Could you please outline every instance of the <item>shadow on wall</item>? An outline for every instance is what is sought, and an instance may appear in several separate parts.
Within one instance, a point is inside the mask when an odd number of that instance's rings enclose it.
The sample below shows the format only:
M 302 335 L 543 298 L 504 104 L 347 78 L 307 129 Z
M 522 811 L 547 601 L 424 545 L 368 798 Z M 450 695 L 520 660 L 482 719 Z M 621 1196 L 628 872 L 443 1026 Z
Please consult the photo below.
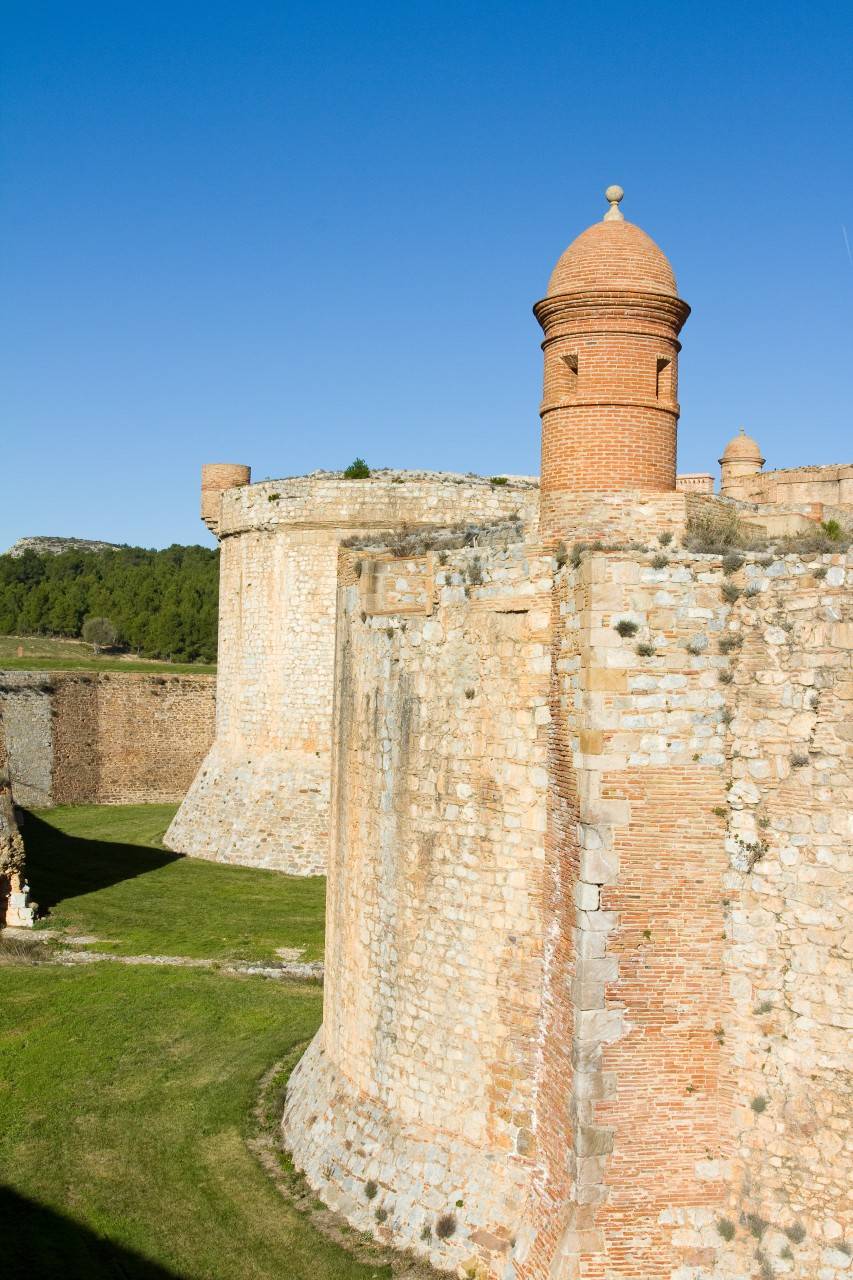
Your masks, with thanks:
M 5 1280 L 133 1280 L 182 1280 L 178 1275 L 95 1233 L 66 1216 L 26 1198 L 7 1187 L 0 1186 L 0 1240 L 2 1244 L 2 1262 L 0 1272 Z
M 45 822 L 30 812 L 24 811 L 21 829 L 25 844 L 27 876 L 41 916 L 68 898 L 81 896 L 148 873 L 181 859 L 184 855 L 144 846 L 74 837 Z

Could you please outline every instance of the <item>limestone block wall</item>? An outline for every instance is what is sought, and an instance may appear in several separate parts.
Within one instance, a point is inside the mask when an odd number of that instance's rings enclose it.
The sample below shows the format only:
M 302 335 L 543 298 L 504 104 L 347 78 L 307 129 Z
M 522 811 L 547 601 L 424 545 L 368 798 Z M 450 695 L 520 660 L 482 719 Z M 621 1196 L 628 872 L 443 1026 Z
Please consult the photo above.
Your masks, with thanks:
M 182 799 L 213 738 L 215 687 L 214 677 L 133 673 L 0 671 L 0 700 L 8 753 L 8 764 L 15 803 L 27 808 L 70 803 L 133 803 L 172 802 Z
M 545 950 L 541 911 L 547 774 L 551 557 L 522 543 L 502 550 L 444 552 L 433 564 L 434 594 L 418 613 L 371 613 L 373 575 L 365 561 L 360 578 L 345 572 L 338 624 L 337 678 L 324 1025 L 293 1077 L 284 1134 L 313 1185 L 361 1229 L 377 1229 L 376 1209 L 388 1212 L 384 1233 L 448 1266 L 476 1255 L 479 1248 L 508 1257 L 513 1226 L 521 1221 L 535 1156 L 534 1113 L 539 1051 L 540 992 Z M 394 561 L 383 567 L 398 589 L 424 581 L 423 561 Z
M 513 477 L 499 486 L 479 477 L 435 473 L 379 472 L 364 480 L 346 481 L 338 473 L 320 473 L 223 491 L 215 524 L 221 540 L 219 647 L 216 740 L 165 839 L 169 847 L 195 855 L 307 875 L 325 873 L 327 859 L 338 547 L 348 537 L 372 532 L 449 526 L 461 521 L 487 525 L 517 518 L 523 528 L 535 527 L 538 493 L 535 480 Z
M 728 627 L 739 642 L 726 659 L 733 679 L 726 692 L 729 789 L 723 822 L 729 865 L 725 879 L 725 968 L 731 1002 L 720 1024 L 731 1102 L 732 1171 L 728 1216 L 735 1224 L 742 1257 L 768 1261 L 779 1273 L 820 1279 L 850 1274 L 853 1218 L 853 1085 L 850 1052 L 853 1005 L 850 931 L 853 858 L 853 554 L 813 558 L 749 558 L 733 580 L 744 592 L 731 609 Z
M 853 509 L 853 464 L 836 464 L 823 466 L 809 466 L 764 472 L 760 471 L 731 480 L 723 488 L 724 495 L 751 502 L 793 504 L 820 504 L 826 507 Z
M 368 587 L 380 571 L 345 567 L 338 625 L 338 687 L 324 1027 L 292 1078 L 284 1120 L 284 1136 L 312 1185 L 357 1226 L 428 1255 L 435 1266 L 505 1280 L 725 1280 L 782 1275 L 801 1280 L 839 1280 L 850 1271 L 849 935 L 845 941 L 851 825 L 851 556 L 789 557 L 750 554 L 738 565 L 669 547 L 663 568 L 641 551 L 586 552 L 578 567 L 521 545 L 506 552 L 458 552 L 435 564 L 433 603 L 409 614 L 371 614 Z M 423 563 L 382 568 L 411 606 L 426 577 Z

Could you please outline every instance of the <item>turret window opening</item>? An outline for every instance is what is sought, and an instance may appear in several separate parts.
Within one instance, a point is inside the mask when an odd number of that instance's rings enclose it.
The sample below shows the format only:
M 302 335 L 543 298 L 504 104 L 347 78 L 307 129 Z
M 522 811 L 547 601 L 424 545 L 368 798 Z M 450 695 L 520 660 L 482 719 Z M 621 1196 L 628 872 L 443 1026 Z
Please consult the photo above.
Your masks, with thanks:
M 562 397 L 573 397 L 577 394 L 578 374 L 578 353 L 567 353 L 559 355 L 558 370 L 558 382 L 559 392 Z
M 655 393 L 657 399 L 672 400 L 672 358 L 659 356 L 656 363 L 656 386 Z

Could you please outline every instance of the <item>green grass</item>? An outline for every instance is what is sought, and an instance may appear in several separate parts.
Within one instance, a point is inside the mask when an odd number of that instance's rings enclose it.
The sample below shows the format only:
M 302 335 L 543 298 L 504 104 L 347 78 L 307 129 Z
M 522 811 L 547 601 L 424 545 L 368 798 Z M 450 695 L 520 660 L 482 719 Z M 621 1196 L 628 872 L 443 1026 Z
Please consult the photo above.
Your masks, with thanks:
M 321 877 L 297 878 L 270 871 L 228 866 L 182 857 L 162 849 L 161 839 L 175 811 L 175 806 L 64 806 L 29 813 L 23 825 L 32 895 L 48 914 L 41 924 L 99 937 L 98 949 L 125 955 L 150 953 L 231 960 L 275 959 L 276 947 L 305 947 L 305 960 L 322 958 L 325 882 Z
M 0 1276 L 14 1280 L 356 1280 L 390 1277 L 389 1268 L 357 1261 L 326 1239 L 278 1192 L 246 1146 L 261 1077 L 274 1062 L 296 1055 L 320 1024 L 322 995 L 318 986 L 173 967 L 147 968 L 104 962 L 83 968 L 7 962 L 0 971 Z M 66 924 L 112 937 L 118 950 L 194 955 L 269 954 L 273 946 L 310 941 L 319 947 L 323 881 L 297 881 L 270 873 L 171 858 L 156 847 L 172 808 L 150 807 L 61 809 L 30 817 L 25 825 L 33 888 L 55 902 L 47 925 Z
M 211 674 L 216 672 L 216 664 L 194 663 L 171 663 L 163 661 L 128 658 L 118 655 L 94 655 L 91 647 L 78 640 L 49 637 L 24 637 L 1 635 L 0 640 L 0 668 L 20 670 L 96 670 L 130 672 L 189 674 Z M 23 647 L 24 655 L 19 657 L 16 650 Z
M 17 967 L 0 969 L 0 1214 L 4 1277 L 62 1277 L 68 1280 L 262 1279 L 361 1280 L 389 1272 L 358 1263 L 320 1236 L 277 1192 L 244 1143 L 260 1077 L 269 1064 L 311 1036 L 321 1019 L 321 993 L 309 987 L 179 969 L 144 969 L 102 963 L 91 968 Z

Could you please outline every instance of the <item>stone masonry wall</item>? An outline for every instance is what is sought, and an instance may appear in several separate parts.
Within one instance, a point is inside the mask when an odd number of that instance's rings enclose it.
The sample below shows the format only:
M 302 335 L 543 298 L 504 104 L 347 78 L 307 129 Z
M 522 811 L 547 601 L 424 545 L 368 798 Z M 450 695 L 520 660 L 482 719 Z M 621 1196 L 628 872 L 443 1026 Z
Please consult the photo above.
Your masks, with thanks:
M 781 1275 L 832 1280 L 848 1274 L 851 1184 L 849 1030 L 851 1025 L 848 874 L 853 793 L 851 698 L 853 557 L 746 557 L 743 564 L 678 551 L 657 569 L 644 557 L 617 553 L 585 556 L 578 570 L 558 574 L 548 862 L 554 867 L 545 931 L 556 940 L 551 984 L 542 997 L 559 1034 L 546 1044 L 537 1146 L 546 1156 L 532 1209 L 532 1248 L 516 1273 L 521 1277 L 689 1280 Z M 574 926 L 563 940 L 567 900 L 574 907 Z M 634 635 L 619 636 L 619 622 L 636 624 Z
M 576 571 L 567 565 L 556 577 L 549 859 L 555 869 L 545 907 L 558 945 L 546 1000 L 558 1013 L 560 1034 L 546 1040 L 547 1071 L 537 1109 L 545 1159 L 530 1212 L 532 1246 L 515 1273 L 522 1277 L 669 1278 L 697 1261 L 692 1249 L 683 1250 L 666 1218 L 674 1206 L 709 1220 L 720 1189 L 701 1175 L 718 1138 L 718 1046 L 713 1034 L 722 1000 L 720 887 L 726 860 L 713 807 L 725 798 L 720 704 L 712 659 L 703 651 L 688 651 L 698 625 L 723 625 L 719 587 L 676 564 L 658 572 L 640 553 L 587 554 Z M 620 621 L 638 629 L 623 638 L 615 628 Z M 638 642 L 655 645 L 651 657 L 638 655 Z
M 488 525 L 516 517 L 524 528 L 535 526 L 538 492 L 536 481 L 514 477 L 499 486 L 479 477 L 433 473 L 379 472 L 364 480 L 345 481 L 339 474 L 323 473 L 231 489 L 222 493 L 216 525 L 221 541 L 219 650 L 216 740 L 165 839 L 169 847 L 195 855 L 307 875 L 325 873 L 329 834 L 329 790 L 334 669 L 337 556 L 340 543 L 350 536 L 380 531 L 441 527 L 464 521 Z
M 213 737 L 215 686 L 214 677 L 123 673 L 0 671 L 0 692 L 14 799 L 19 806 L 36 807 L 70 803 L 132 803 L 175 802 L 183 797 Z
M 853 1226 L 853 1086 L 850 1051 L 853 1005 L 850 872 L 853 868 L 853 554 L 831 556 L 768 558 L 751 556 L 731 580 L 743 591 L 732 607 L 727 627 L 739 643 L 727 656 L 733 683 L 725 685 L 729 787 L 723 824 L 729 863 L 725 879 L 725 967 L 731 1002 L 720 1024 L 731 1102 L 729 1143 L 732 1163 L 728 1217 L 736 1227 L 735 1255 L 777 1273 L 821 1280 L 850 1275 Z
M 755 503 L 803 504 L 818 504 L 828 508 L 853 508 L 853 464 L 837 464 L 822 466 L 810 466 L 759 472 L 729 480 L 723 488 L 728 496 Z
M 9 778 L 3 708 L 0 704 L 0 927 L 32 927 L 34 912 L 28 901 L 28 887 L 26 882 L 25 853 L 22 839 L 18 827 Z
M 339 613 L 332 839 L 328 897 L 324 1027 L 292 1078 L 284 1135 L 312 1184 L 361 1229 L 377 1229 L 376 1209 L 388 1212 L 383 1233 L 449 1267 L 483 1255 L 509 1256 L 513 1226 L 521 1221 L 535 1156 L 534 1113 L 544 941 L 540 909 L 546 805 L 551 557 L 518 543 L 503 550 L 466 550 L 372 565 L 360 556 L 360 577 L 344 571 Z M 406 613 L 373 612 L 377 574 L 384 574 L 408 605 Z M 435 587 L 424 601 L 422 588 L 428 567 Z M 453 1230 L 442 1239 L 442 1218 Z
M 540 547 L 449 554 L 444 565 L 414 562 L 343 568 L 324 1027 L 292 1079 L 284 1122 L 285 1138 L 314 1187 L 359 1227 L 428 1255 L 435 1265 L 502 1280 L 732 1280 L 783 1275 L 799 1280 L 839 1280 L 850 1273 L 850 950 L 845 928 L 853 793 L 851 556 L 719 558 L 670 547 L 545 558 Z M 383 574 L 412 613 L 370 613 Z M 437 1239 L 439 1217 L 453 1215 L 453 1235 Z M 514 826 L 520 801 L 535 816 Z

